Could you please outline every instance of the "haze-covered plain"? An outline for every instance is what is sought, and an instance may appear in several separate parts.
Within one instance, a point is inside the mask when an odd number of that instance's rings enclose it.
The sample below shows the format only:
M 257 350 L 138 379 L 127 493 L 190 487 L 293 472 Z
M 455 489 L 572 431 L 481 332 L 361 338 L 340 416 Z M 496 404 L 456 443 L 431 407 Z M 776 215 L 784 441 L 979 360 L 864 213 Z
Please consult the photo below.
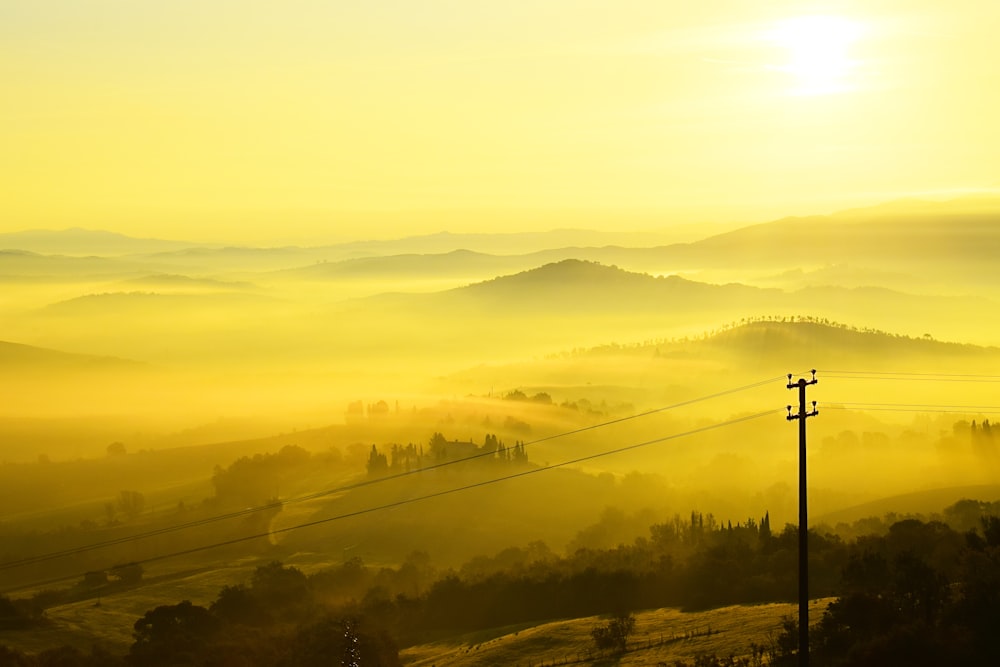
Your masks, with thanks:
M 203 605 L 271 559 L 293 564 L 312 575 L 353 562 L 422 572 L 407 591 L 420 596 L 436 571 L 485 575 L 516 562 L 628 545 L 657 525 L 748 525 L 794 523 L 796 515 L 797 429 L 786 422 L 787 374 L 819 378 L 808 394 L 821 413 L 809 421 L 811 508 L 817 524 L 849 537 L 867 517 L 933 515 L 965 497 L 987 502 L 1000 499 L 1000 444 L 989 424 L 1000 409 L 994 388 L 1000 373 L 1000 279 L 993 267 L 1000 250 L 1000 201 L 978 198 L 935 203 L 906 201 L 826 216 L 782 219 L 675 244 L 654 236 L 571 231 L 530 234 L 437 235 L 316 247 L 217 246 L 77 230 L 0 234 L 0 380 L 5 388 L 0 413 L 0 530 L 4 537 L 0 581 L 13 596 L 70 586 L 47 613 L 57 619 L 87 590 L 105 590 L 118 620 L 55 622 L 51 635 L 5 635 L 3 641 L 36 651 L 55 641 L 86 646 L 88 637 L 126 648 L 133 619 L 154 604 L 189 599 Z

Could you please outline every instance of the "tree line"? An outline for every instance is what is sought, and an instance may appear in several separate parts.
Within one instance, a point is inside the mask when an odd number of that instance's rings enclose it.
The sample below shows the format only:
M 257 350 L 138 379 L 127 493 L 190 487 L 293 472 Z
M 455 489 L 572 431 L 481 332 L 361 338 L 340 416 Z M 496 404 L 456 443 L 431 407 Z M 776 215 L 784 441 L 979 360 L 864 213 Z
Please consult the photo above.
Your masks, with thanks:
M 487 433 L 481 446 L 472 441 L 447 440 L 442 433 L 434 432 L 429 441 L 426 451 L 423 445 L 417 446 L 411 442 L 404 446 L 396 443 L 387 445 L 383 452 L 373 443 L 366 464 L 368 476 L 375 477 L 391 474 L 404 473 L 443 463 L 466 460 L 497 464 L 526 464 L 528 460 L 527 448 L 519 439 L 511 446 L 507 445 L 494 434 Z
M 398 647 L 419 644 L 472 631 L 515 624 L 673 606 L 701 609 L 740 603 L 791 601 L 796 597 L 797 528 L 790 525 L 773 532 L 768 515 L 733 523 L 693 511 L 689 516 L 651 525 L 647 536 L 611 549 L 584 549 L 559 557 L 541 543 L 508 548 L 493 557 L 474 558 L 459 569 L 436 570 L 427 554 L 417 551 L 397 567 L 373 567 L 356 558 L 309 575 L 276 561 L 259 566 L 247 582 L 225 587 L 206 608 L 184 601 L 150 610 L 135 622 L 130 653 L 113 661 L 97 650 L 106 665 L 313 665 L 340 655 L 343 665 L 360 655 L 363 665 L 397 665 Z M 995 505 L 964 500 L 943 513 L 966 524 L 978 513 L 974 529 L 959 530 L 939 520 L 902 519 L 879 534 L 870 533 L 847 541 L 830 533 L 810 532 L 811 592 L 817 597 L 837 596 L 811 635 L 815 665 L 955 664 L 1000 664 L 1000 646 L 992 636 L 1000 623 L 1000 517 L 985 513 Z M 61 663 L 0 648 L 0 665 L 98 665 L 90 653 L 59 648 Z M 795 665 L 796 629 L 790 620 L 769 650 L 773 665 Z M 16 617 L 24 602 L 0 599 L 0 620 Z M 610 627 L 601 640 L 620 646 L 623 629 Z M 705 657 L 698 665 L 742 665 L 750 662 Z M 22 622 L 45 622 L 31 610 L 35 616 Z

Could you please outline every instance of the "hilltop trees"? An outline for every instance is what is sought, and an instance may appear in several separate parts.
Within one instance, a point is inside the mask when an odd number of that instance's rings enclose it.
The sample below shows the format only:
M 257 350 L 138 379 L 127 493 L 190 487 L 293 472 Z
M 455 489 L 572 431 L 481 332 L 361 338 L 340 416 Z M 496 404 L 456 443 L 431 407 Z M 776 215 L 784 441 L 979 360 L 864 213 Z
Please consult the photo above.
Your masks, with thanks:
M 120 491 L 115 503 L 115 507 L 124 515 L 129 519 L 133 519 L 141 513 L 145 507 L 145 498 L 143 494 L 137 491 L 129 490 Z
M 376 445 L 372 445 L 366 464 L 367 471 L 370 476 L 377 476 L 389 473 L 399 473 L 448 462 L 457 462 L 465 460 L 499 463 L 526 464 L 528 460 L 527 448 L 523 442 L 516 440 L 513 446 L 508 446 L 494 434 L 486 434 L 482 447 L 470 441 L 447 440 L 441 432 L 434 432 L 429 440 L 425 457 L 423 447 L 417 448 L 412 442 L 405 446 L 394 444 L 388 445 L 388 453 L 379 450 Z
M 366 465 L 366 469 L 369 476 L 378 476 L 386 473 L 389 468 L 388 460 L 385 454 L 378 452 L 376 447 L 373 443 Z
M 984 419 L 978 427 L 975 419 L 971 423 L 970 430 L 972 446 L 975 453 L 984 458 L 990 460 L 996 460 L 1000 454 L 994 436 L 994 431 L 993 426 L 988 419 Z

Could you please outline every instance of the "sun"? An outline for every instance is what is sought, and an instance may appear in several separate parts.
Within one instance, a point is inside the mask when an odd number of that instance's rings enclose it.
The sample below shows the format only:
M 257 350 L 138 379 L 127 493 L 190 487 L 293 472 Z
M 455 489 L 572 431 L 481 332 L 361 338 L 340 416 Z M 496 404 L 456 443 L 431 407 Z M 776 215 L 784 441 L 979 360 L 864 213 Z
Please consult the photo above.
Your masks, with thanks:
M 790 92 L 799 95 L 826 95 L 853 90 L 849 75 L 861 63 L 851 56 L 851 47 L 862 34 L 862 27 L 859 23 L 842 17 L 830 16 L 802 16 L 784 20 L 775 24 L 766 32 L 765 39 L 785 51 L 785 61 L 772 68 L 790 74 L 795 80 Z

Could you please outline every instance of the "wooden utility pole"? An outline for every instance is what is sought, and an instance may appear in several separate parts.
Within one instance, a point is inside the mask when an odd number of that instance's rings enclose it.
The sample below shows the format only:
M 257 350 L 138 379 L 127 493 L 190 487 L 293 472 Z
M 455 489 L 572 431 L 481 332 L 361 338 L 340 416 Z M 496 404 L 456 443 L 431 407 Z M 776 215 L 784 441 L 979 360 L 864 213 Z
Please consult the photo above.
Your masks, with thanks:
M 812 411 L 806 412 L 806 386 L 817 384 L 816 371 L 812 370 L 812 380 L 801 378 L 796 382 L 792 382 L 792 374 L 788 374 L 788 389 L 799 388 L 799 409 L 797 414 L 792 414 L 792 405 L 787 406 L 788 413 L 787 421 L 799 420 L 799 525 L 798 529 L 799 547 L 799 565 L 798 569 L 799 587 L 798 603 L 799 607 L 799 667 L 809 667 L 809 643 L 808 638 L 809 626 L 808 560 L 807 466 L 806 461 L 806 419 L 817 415 L 816 401 L 812 401 Z

